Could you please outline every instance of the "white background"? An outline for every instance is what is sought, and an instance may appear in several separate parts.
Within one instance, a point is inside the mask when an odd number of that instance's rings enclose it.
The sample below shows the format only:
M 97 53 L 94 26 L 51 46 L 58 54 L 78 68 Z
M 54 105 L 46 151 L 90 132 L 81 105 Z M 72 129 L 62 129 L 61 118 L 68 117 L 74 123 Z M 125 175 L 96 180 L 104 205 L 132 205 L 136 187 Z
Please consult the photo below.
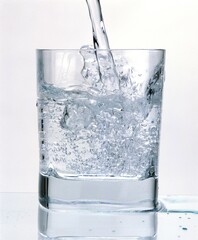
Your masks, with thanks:
M 38 177 L 38 148 L 36 98 L 36 67 L 35 48 L 80 48 L 83 44 L 92 44 L 91 27 L 85 0 L 0 0 L 0 138 L 0 192 L 30 192 L 37 191 Z M 105 22 L 109 37 L 111 48 L 163 48 L 167 49 L 166 62 L 166 78 L 164 96 L 160 162 L 160 194 L 198 194 L 198 176 L 197 172 L 198 166 L 198 73 L 198 0 L 192 0 L 112 0 L 101 0 Z

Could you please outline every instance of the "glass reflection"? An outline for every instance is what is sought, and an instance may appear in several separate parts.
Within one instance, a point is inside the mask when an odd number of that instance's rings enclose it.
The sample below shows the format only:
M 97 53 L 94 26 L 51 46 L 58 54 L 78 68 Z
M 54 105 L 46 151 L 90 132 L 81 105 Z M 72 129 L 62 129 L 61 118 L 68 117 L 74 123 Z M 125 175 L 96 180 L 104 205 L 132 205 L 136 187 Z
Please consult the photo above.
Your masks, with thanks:
M 125 240 L 123 239 L 144 240 L 157 240 L 156 234 L 157 232 L 157 213 L 155 212 L 136 213 L 122 212 L 101 212 L 84 210 L 74 209 L 70 209 L 62 211 L 52 210 L 39 206 L 38 216 L 39 240 L 61 240 L 81 238 L 98 239 L 102 238 L 104 239 Z

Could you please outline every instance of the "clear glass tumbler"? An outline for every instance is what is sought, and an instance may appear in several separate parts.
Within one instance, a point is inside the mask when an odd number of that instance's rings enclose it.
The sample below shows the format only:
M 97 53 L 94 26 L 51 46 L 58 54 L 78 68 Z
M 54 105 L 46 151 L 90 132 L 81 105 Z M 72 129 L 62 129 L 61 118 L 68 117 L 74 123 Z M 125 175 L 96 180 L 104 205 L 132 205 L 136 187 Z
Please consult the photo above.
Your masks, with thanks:
M 158 161 L 163 83 L 164 83 L 164 66 L 165 50 L 160 49 L 146 50 L 97 50 L 86 48 L 79 50 L 37 50 L 38 76 L 38 99 L 37 103 L 38 109 L 39 134 L 40 148 L 40 167 L 39 194 L 40 202 L 44 207 L 51 208 L 79 207 L 84 208 L 97 207 L 103 209 L 142 211 L 151 210 L 157 208 L 158 178 Z

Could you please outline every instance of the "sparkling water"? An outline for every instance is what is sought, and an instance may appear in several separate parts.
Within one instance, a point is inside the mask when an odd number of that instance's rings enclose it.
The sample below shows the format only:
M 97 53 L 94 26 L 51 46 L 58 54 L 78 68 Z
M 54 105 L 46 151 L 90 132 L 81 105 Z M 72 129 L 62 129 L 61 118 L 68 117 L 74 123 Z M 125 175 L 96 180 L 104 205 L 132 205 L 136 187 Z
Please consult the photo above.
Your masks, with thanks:
M 97 64 L 94 56 L 88 55 L 83 57 L 86 59 L 83 71 L 84 81 L 81 85 L 85 87 L 85 91 L 78 89 L 78 86 L 74 86 L 67 90 L 60 89 L 48 84 L 41 85 L 42 97 L 38 101 L 40 125 L 41 153 L 41 169 L 42 173 L 47 174 L 53 171 L 55 175 L 62 177 L 75 176 L 107 176 L 132 177 L 138 179 L 144 179 L 155 175 L 156 169 L 156 159 L 158 159 L 158 152 L 160 123 L 161 105 L 162 79 L 155 79 L 160 77 L 161 68 L 157 69 L 152 80 L 148 82 L 149 89 L 146 94 L 141 95 L 140 88 L 143 88 L 141 82 L 137 83 L 133 76 L 135 73 L 129 69 L 126 72 L 126 61 L 123 66 L 119 58 L 116 62 L 122 75 L 120 73 L 120 89 L 112 84 L 108 72 L 105 80 L 99 78 L 98 74 L 94 69 L 94 64 Z M 151 85 L 155 81 L 159 81 L 158 85 Z

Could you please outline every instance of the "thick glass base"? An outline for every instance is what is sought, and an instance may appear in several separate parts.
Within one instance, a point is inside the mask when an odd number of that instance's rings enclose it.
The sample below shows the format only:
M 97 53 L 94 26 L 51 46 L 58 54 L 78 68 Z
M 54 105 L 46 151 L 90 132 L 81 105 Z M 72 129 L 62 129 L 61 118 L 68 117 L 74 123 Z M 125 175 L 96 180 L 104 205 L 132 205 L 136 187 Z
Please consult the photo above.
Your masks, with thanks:
M 42 206 L 51 209 L 66 209 L 70 208 L 91 209 L 98 211 L 149 211 L 157 209 L 157 198 L 158 182 L 157 178 L 152 177 L 142 180 L 137 180 L 127 177 L 90 177 L 72 177 L 65 179 L 48 176 L 40 174 L 40 178 L 39 199 Z

